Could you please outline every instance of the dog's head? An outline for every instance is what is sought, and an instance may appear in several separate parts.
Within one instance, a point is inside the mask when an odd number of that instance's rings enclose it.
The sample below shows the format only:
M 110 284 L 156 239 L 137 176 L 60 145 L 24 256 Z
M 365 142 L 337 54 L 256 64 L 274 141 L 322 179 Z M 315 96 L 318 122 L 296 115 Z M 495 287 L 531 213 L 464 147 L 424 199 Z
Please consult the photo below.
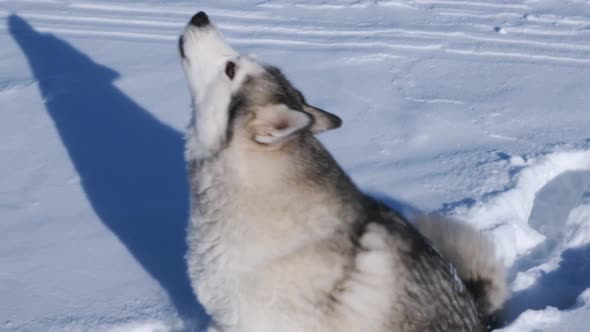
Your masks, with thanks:
M 208 16 L 202 11 L 193 16 L 180 37 L 178 46 L 182 64 L 187 78 L 195 110 L 194 121 L 199 149 L 208 154 L 214 153 L 229 145 L 231 141 L 237 139 L 253 143 L 262 148 L 274 148 L 281 147 L 299 135 L 314 134 L 341 126 L 341 119 L 335 115 L 309 105 L 300 91 L 296 89 L 276 67 L 265 65 L 251 57 L 241 55 L 227 44 L 219 30 L 211 23 Z

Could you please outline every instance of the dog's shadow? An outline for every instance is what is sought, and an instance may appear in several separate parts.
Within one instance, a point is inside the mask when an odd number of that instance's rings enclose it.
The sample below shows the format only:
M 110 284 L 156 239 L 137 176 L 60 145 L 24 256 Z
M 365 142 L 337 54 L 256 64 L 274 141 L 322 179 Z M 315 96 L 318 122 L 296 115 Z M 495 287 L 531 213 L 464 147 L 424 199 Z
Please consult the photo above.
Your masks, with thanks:
M 106 226 L 114 233 L 146 271 L 165 289 L 178 313 L 183 318 L 192 317 L 194 321 L 206 321 L 207 317 L 193 295 L 186 271 L 184 256 L 186 250 L 185 235 L 188 218 L 188 205 L 189 193 L 183 157 L 183 135 L 160 122 L 113 85 L 113 80 L 118 76 L 116 72 L 97 63 L 65 42 L 51 35 L 37 32 L 22 18 L 12 14 L 8 21 L 10 33 L 19 45 L 26 56 L 44 99 L 47 111 L 53 121 L 61 139 L 81 179 L 82 186 L 95 212 Z

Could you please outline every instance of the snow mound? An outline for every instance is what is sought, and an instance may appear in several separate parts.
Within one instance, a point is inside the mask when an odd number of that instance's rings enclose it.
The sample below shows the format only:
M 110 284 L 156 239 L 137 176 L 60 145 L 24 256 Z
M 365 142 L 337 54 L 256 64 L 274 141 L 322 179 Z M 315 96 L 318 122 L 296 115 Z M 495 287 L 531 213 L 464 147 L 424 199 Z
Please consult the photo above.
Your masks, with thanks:
M 567 316 L 575 316 L 578 321 L 585 318 L 577 313 L 589 310 L 588 300 L 590 281 L 590 149 L 557 152 L 516 163 L 518 167 L 514 174 L 514 185 L 505 191 L 491 195 L 469 207 L 457 207 L 454 212 L 456 216 L 469 222 L 490 235 L 496 244 L 498 254 L 511 269 L 510 278 L 513 294 L 504 311 L 504 318 L 507 322 L 516 321 L 505 331 L 530 331 L 533 326 L 559 326 Z M 586 323 L 590 323 L 590 317 L 586 317 Z
M 548 307 L 542 310 L 528 310 L 522 313 L 516 321 L 508 327 L 495 331 L 498 332 L 522 332 L 541 331 L 545 332 L 586 331 L 590 321 L 589 315 L 590 311 L 590 288 L 579 296 L 576 307 L 569 310 L 560 311 L 554 307 Z
M 590 150 L 558 152 L 544 156 L 528 159 L 526 165 L 517 175 L 516 183 L 513 188 L 479 202 L 466 211 L 456 211 L 463 219 L 477 224 L 479 228 L 490 230 L 498 249 L 498 256 L 504 258 L 507 265 L 511 265 L 519 257 L 545 241 L 555 241 L 557 237 L 562 236 L 560 228 L 567 221 L 566 217 L 575 205 L 580 203 L 586 190 L 590 184 Z M 583 224 L 587 212 L 584 206 L 579 206 L 575 213 L 576 222 L 572 221 L 575 225 Z M 579 244 L 587 239 L 581 234 L 574 233 L 568 236 L 578 238 Z M 556 218 L 552 221 L 548 216 Z M 516 166 L 521 166 L 520 161 Z

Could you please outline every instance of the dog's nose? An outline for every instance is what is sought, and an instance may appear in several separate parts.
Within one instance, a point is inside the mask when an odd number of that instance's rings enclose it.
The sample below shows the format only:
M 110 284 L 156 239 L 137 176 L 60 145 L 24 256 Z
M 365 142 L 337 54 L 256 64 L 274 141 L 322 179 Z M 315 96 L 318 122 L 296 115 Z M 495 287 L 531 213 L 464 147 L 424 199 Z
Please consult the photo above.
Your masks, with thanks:
M 193 16 L 190 22 L 193 25 L 197 27 L 202 27 L 208 25 L 210 22 L 208 16 L 205 12 L 201 11 L 200 11 Z

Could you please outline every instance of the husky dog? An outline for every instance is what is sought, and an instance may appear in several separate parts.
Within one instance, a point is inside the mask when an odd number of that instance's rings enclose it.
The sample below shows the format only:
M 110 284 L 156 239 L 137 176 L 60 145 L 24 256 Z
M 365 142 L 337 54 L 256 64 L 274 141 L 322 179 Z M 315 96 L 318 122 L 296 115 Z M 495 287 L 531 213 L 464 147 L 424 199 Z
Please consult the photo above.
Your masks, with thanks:
M 271 332 L 420 331 L 486 331 L 486 318 L 501 306 L 506 296 L 502 267 L 494 257 L 492 247 L 473 230 L 456 223 L 424 218 L 417 223 L 432 240 L 441 243 L 433 245 L 401 215 L 361 192 L 314 135 L 341 126 L 340 117 L 310 105 L 277 68 L 263 64 L 253 58 L 241 55 L 228 45 L 205 13 L 199 12 L 193 16 L 179 40 L 180 57 L 192 96 L 194 112 L 186 149 L 191 189 L 191 220 L 188 237 L 189 251 L 187 255 L 189 273 L 194 291 L 213 319 L 209 331 Z

